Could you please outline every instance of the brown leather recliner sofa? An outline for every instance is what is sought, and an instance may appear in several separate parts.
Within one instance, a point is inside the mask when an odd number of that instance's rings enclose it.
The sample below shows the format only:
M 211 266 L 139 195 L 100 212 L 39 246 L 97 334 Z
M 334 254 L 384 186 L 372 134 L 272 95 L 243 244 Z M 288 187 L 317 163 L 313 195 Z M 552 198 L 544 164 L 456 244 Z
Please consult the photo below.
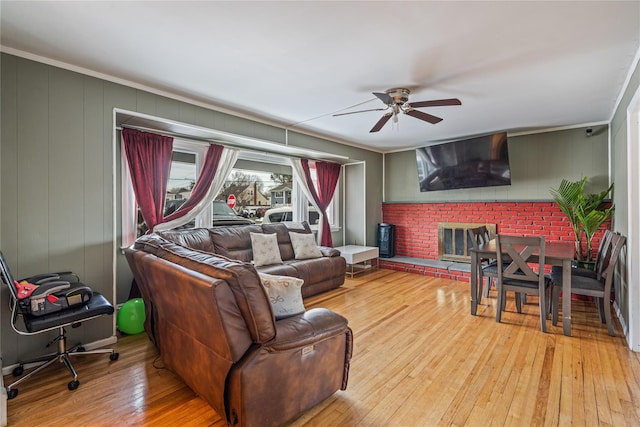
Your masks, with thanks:
M 259 272 L 271 274 L 298 277 L 304 280 L 302 292 L 304 298 L 339 287 L 344 283 L 346 270 L 346 262 L 337 249 L 319 246 L 323 257 L 299 260 L 295 259 L 293 247 L 290 239 L 289 232 L 312 234 L 312 230 L 306 222 L 301 223 L 272 223 L 259 225 L 229 226 L 159 232 L 160 236 L 175 243 L 194 249 L 217 254 L 230 259 L 245 262 L 253 262 L 251 233 L 276 234 L 280 253 L 283 263 L 255 267 Z
M 345 318 L 325 308 L 312 308 L 301 314 L 276 320 L 271 305 L 255 268 L 250 263 L 232 259 L 203 250 L 186 247 L 207 242 L 202 228 L 191 233 L 180 232 L 180 238 L 187 246 L 170 241 L 156 234 L 144 236 L 125 252 L 145 304 L 147 317 L 145 329 L 158 349 L 166 367 L 178 375 L 232 426 L 275 426 L 289 421 L 333 394 L 337 390 L 346 388 L 352 349 L 352 333 Z M 218 230 L 213 234 L 222 235 L 224 231 Z M 324 279 L 319 287 L 327 286 Z M 226 230 L 232 234 L 241 232 Z

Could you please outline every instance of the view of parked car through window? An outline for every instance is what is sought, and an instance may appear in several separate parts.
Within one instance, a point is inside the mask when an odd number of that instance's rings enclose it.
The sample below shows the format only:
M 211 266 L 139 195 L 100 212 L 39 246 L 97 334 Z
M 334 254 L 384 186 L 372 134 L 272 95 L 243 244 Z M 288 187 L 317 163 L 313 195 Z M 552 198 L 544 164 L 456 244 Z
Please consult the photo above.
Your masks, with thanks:
M 293 221 L 294 209 L 294 189 L 293 176 L 288 174 L 241 169 L 233 169 L 212 205 L 212 217 L 210 226 L 229 225 L 241 225 L 259 223 L 271 223 L 289 221 Z M 197 179 L 196 160 L 196 155 L 175 150 L 173 155 L 165 202 L 164 215 L 165 217 L 176 211 L 189 197 Z M 320 215 L 315 208 L 309 204 L 307 221 L 313 226 L 318 224 Z M 145 234 L 148 229 L 139 213 L 137 232 L 138 236 Z M 183 229 L 195 227 L 195 220 L 177 228 Z

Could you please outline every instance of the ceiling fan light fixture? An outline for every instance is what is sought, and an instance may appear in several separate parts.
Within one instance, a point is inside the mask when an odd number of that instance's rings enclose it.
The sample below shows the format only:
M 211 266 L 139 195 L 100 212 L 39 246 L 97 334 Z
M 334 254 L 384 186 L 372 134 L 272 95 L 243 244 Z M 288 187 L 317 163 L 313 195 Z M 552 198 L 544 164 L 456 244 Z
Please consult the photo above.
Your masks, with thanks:
M 388 89 L 385 93 L 391 97 L 395 105 L 401 105 L 407 102 L 410 94 L 410 90 L 405 88 L 391 88 L 393 89 Z

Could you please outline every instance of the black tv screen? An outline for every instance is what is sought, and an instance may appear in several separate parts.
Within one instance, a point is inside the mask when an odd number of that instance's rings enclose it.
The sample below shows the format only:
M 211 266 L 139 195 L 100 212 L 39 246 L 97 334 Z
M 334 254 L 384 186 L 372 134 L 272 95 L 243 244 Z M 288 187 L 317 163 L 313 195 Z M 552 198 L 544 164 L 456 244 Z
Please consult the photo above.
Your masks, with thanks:
M 419 184 L 421 192 L 466 188 L 511 185 L 511 180 L 506 132 L 419 148 L 416 151 Z

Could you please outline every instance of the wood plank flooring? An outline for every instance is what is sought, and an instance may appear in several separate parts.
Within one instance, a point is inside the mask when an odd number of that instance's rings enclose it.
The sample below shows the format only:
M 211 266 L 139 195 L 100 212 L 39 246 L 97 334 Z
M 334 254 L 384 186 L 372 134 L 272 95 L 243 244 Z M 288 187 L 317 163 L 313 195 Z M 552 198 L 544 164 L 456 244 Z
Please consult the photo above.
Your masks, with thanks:
M 320 306 L 329 308 L 347 317 L 354 332 L 354 349 L 348 389 L 337 393 L 291 422 L 291 426 L 492 426 L 640 426 L 640 354 L 629 351 L 617 325 L 618 338 L 609 337 L 591 303 L 573 302 L 573 337 L 564 337 L 560 323 L 556 328 L 548 322 L 549 334 L 539 330 L 537 301 L 531 297 L 522 314 L 516 313 L 513 297 L 509 297 L 502 324 L 495 323 L 496 291 L 478 307 L 478 316 L 469 315 L 469 284 L 386 270 L 378 270 L 347 280 L 342 288 L 305 300 L 307 307 Z M 154 367 L 163 365 L 145 334 L 120 338 L 117 346 L 121 358 L 111 363 L 105 355 L 73 359 L 82 385 L 77 390 L 68 392 L 66 385 L 70 378 L 62 365 L 58 366 L 21 385 L 19 395 L 8 402 L 8 421 L 10 426 L 109 426 L 117 425 L 146 426 L 221 426 L 225 424 L 213 410 L 168 370 Z

